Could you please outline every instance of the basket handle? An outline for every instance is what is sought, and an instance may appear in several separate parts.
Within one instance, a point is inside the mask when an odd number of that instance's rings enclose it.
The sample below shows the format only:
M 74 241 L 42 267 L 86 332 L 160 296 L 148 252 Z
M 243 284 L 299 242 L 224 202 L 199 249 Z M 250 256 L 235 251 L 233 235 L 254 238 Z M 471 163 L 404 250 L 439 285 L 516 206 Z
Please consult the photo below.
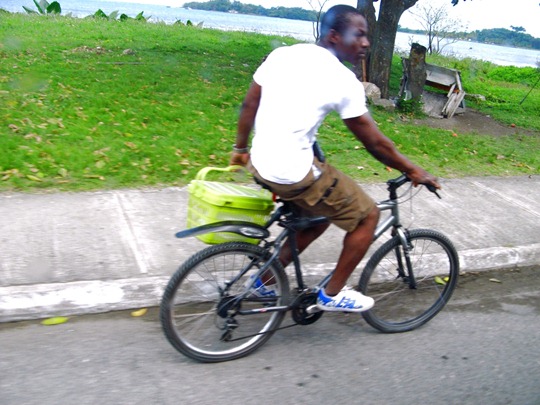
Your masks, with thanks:
M 227 172 L 236 171 L 239 169 L 248 170 L 243 166 L 237 165 L 233 165 L 225 168 L 211 167 L 207 167 L 200 170 L 197 174 L 195 178 L 195 180 L 205 180 L 206 175 L 210 172 L 212 171 L 216 171 Z

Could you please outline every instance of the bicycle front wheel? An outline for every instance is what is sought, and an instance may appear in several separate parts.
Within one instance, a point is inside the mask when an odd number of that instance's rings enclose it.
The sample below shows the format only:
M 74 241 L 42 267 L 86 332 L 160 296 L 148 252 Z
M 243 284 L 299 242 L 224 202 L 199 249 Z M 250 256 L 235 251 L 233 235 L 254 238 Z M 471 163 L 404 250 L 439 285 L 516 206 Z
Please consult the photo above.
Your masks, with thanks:
M 231 242 L 209 247 L 197 253 L 185 262 L 170 279 L 163 296 L 160 309 L 160 318 L 165 335 L 169 341 L 178 351 L 191 358 L 203 362 L 217 362 L 236 359 L 251 353 L 267 341 L 282 321 L 286 311 L 266 311 L 272 307 L 282 306 L 288 302 L 289 288 L 285 273 L 279 261 L 275 259 L 259 279 L 258 288 L 253 284 L 254 276 L 270 258 L 269 252 L 261 247 L 245 243 Z M 273 294 L 267 295 L 268 290 L 272 290 Z M 267 286 L 261 289 L 261 282 Z
M 369 260 L 360 278 L 359 291 L 375 299 L 375 304 L 372 309 L 362 314 L 365 320 L 373 327 L 383 332 L 403 332 L 412 330 L 424 324 L 434 317 L 446 304 L 454 291 L 459 273 L 459 261 L 457 253 L 453 245 L 447 237 L 436 231 L 424 229 L 416 229 L 407 233 L 408 246 L 404 247 L 399 236 L 395 236 L 380 247 Z

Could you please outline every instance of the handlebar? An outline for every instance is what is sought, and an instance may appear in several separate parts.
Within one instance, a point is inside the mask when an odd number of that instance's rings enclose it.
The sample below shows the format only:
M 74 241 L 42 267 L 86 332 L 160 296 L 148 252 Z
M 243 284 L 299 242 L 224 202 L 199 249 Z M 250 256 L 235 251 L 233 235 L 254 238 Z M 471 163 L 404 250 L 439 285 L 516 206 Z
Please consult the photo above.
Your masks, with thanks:
M 406 183 L 412 181 L 405 175 L 407 174 L 402 174 L 402 175 L 394 179 L 387 181 L 388 189 L 390 193 L 390 199 L 397 199 L 397 195 L 396 190 L 400 187 Z M 440 200 L 442 198 L 438 193 L 436 188 L 430 184 L 422 184 L 431 192 L 435 194 Z

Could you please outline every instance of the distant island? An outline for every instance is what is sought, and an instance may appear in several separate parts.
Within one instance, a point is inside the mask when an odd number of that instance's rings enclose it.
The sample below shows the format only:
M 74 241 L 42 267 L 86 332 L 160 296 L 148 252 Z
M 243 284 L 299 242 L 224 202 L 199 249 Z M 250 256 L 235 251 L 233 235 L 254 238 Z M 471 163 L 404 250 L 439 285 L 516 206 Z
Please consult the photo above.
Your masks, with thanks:
M 290 19 L 306 21 L 317 21 L 317 13 L 312 10 L 308 10 L 298 7 L 289 8 L 285 7 L 273 7 L 269 9 L 260 6 L 249 4 L 240 3 L 239 1 L 221 0 L 212 0 L 204 3 L 198 2 L 190 2 L 184 3 L 183 7 L 201 10 L 226 12 L 233 13 L 263 16 Z
M 489 29 L 477 30 L 470 32 L 459 32 L 449 33 L 447 37 L 450 38 L 466 41 L 472 41 L 482 43 L 499 45 L 504 46 L 522 48 L 540 50 L 540 38 L 536 38 L 526 33 L 514 30 L 510 30 L 503 28 L 496 28 L 494 29 Z M 400 27 L 399 26 L 398 31 L 406 33 L 424 35 L 427 33 L 422 30 L 416 30 Z
M 214 11 L 263 16 L 289 19 L 315 22 L 317 19 L 317 13 L 313 10 L 308 10 L 297 7 L 290 8 L 284 7 L 273 7 L 269 9 L 260 6 L 249 4 L 245 4 L 238 1 L 222 0 L 213 0 L 205 2 L 190 2 L 184 3 L 183 7 L 187 8 L 210 11 Z M 477 30 L 470 32 L 458 32 L 450 34 L 448 37 L 461 40 L 498 45 L 531 49 L 540 49 L 540 39 L 525 33 L 521 27 L 513 27 L 513 30 L 502 28 Z M 424 35 L 427 33 L 422 30 L 415 30 L 399 27 L 398 31 L 406 33 L 411 33 Z

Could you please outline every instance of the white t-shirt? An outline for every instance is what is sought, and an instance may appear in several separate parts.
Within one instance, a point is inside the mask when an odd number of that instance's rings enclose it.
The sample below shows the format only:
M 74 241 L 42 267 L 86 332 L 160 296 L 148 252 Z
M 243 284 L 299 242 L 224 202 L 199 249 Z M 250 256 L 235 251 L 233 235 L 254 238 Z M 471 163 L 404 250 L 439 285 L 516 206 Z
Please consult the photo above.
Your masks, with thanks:
M 298 44 L 292 46 L 279 48 L 273 51 L 253 75 L 254 81 L 262 87 L 261 99 L 255 122 L 254 136 L 251 151 L 251 157 L 253 165 L 264 179 L 281 184 L 293 184 L 303 179 L 312 167 L 313 161 L 312 145 L 316 139 L 317 130 L 328 113 L 335 111 L 344 119 L 361 116 L 367 112 L 364 88 L 353 72 L 343 65 L 332 52 L 315 44 Z

